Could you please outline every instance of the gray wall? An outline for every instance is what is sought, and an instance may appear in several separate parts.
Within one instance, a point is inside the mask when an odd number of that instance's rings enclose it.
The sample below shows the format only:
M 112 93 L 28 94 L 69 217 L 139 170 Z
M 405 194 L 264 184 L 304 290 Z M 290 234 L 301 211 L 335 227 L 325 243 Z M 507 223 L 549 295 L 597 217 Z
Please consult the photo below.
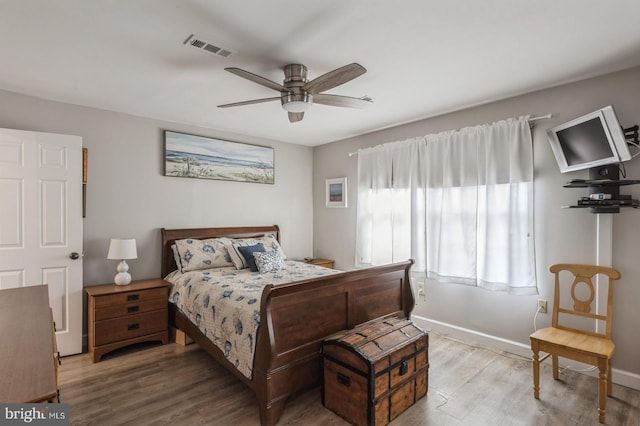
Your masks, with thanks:
M 596 263 L 596 215 L 580 209 L 562 209 L 561 206 L 574 204 L 579 197 L 586 195 L 587 190 L 562 188 L 568 179 L 588 177 L 586 171 L 563 175 L 559 171 L 545 134 L 545 129 L 606 105 L 613 104 L 623 127 L 640 123 L 640 67 L 625 71 L 516 97 L 314 148 L 314 256 L 336 259 L 336 268 L 349 269 L 354 267 L 356 205 L 356 187 L 357 159 L 347 154 L 360 148 L 475 125 L 528 114 L 536 116 L 552 113 L 553 119 L 538 122 L 533 131 L 535 174 L 535 226 L 537 275 L 540 294 L 535 296 L 513 296 L 460 285 L 427 283 L 425 300 L 419 299 L 413 314 L 447 325 L 453 329 L 460 328 L 518 344 L 522 347 L 528 346 L 537 299 L 552 300 L 552 277 L 548 271 L 549 265 L 562 262 Z M 620 270 L 623 278 L 617 283 L 614 305 L 613 337 L 616 344 L 616 355 L 613 361 L 614 368 L 640 375 L 640 341 L 637 330 L 640 323 L 640 311 L 637 307 L 640 300 L 640 210 L 627 209 L 613 216 L 613 266 Z M 325 179 L 348 176 L 348 209 L 325 209 Z M 634 159 L 626 164 L 627 178 L 640 179 L 640 160 Z M 640 185 L 624 187 L 621 192 L 640 199 Z M 538 327 L 550 324 L 550 315 L 538 315 Z
M 137 117 L 118 113 L 43 100 L 0 90 L 0 127 L 34 131 L 79 135 L 89 150 L 86 217 L 83 221 L 84 286 L 112 282 L 117 262 L 106 259 L 110 237 L 128 237 L 137 239 L 138 259 L 128 261 L 133 279 L 160 277 L 160 228 L 182 228 L 278 224 L 281 228 L 283 249 L 290 258 L 301 258 L 312 254 L 312 149 L 304 146 L 232 135 L 205 129 Z M 164 140 L 163 129 L 275 147 L 275 185 L 169 177 L 163 176 Z

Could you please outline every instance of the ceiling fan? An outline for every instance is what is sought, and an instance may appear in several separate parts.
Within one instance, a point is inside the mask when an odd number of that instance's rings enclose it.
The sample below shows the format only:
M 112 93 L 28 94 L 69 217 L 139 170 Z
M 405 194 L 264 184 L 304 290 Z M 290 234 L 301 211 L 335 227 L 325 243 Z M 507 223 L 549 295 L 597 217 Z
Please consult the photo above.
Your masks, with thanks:
M 273 81 L 239 68 L 224 68 L 229 72 L 261 85 L 280 92 L 281 96 L 251 100 L 220 105 L 218 107 L 223 108 L 247 105 L 280 100 L 282 106 L 288 113 L 289 121 L 293 123 L 302 120 L 306 111 L 310 108 L 313 103 L 342 107 L 357 108 L 363 108 L 373 103 L 372 99 L 365 97 L 359 98 L 321 93 L 336 87 L 354 79 L 365 73 L 366 69 L 359 64 L 354 63 L 335 69 L 308 82 L 307 78 L 307 67 L 300 64 L 294 64 L 286 65 L 284 69 L 285 78 L 282 85 Z

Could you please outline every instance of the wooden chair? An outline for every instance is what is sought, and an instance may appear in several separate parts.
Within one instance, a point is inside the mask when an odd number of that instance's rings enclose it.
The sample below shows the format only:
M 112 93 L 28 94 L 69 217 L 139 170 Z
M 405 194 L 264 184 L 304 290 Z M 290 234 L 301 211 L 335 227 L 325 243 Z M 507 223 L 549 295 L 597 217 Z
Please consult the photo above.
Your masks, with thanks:
M 604 423 L 607 396 L 611 396 L 612 389 L 611 374 L 611 359 L 615 346 L 611 338 L 613 291 L 613 282 L 621 277 L 616 269 L 602 266 L 575 264 L 557 264 L 550 267 L 550 271 L 555 274 L 555 286 L 551 327 L 540 329 L 530 335 L 533 363 L 534 398 L 539 399 L 539 364 L 551 355 L 552 359 L 553 376 L 556 381 L 559 377 L 558 364 L 558 356 L 596 366 L 599 371 L 598 404 L 599 422 Z M 608 277 L 607 302 L 606 315 L 592 314 L 592 306 L 596 293 L 592 279 L 597 273 Z M 571 308 L 565 307 L 565 303 L 561 303 L 561 280 L 563 284 L 568 281 L 559 277 L 565 270 L 574 275 L 569 292 L 573 303 Z M 585 319 L 604 321 L 604 332 L 584 330 L 574 325 L 576 316 Z M 590 296 L 583 300 L 577 296 L 576 292 L 580 283 L 586 284 Z M 571 326 L 560 325 L 559 314 L 567 314 L 562 316 L 565 324 L 569 321 L 570 316 L 575 316 Z M 544 357 L 539 358 L 539 351 L 547 353 Z M 593 325 L 592 321 L 586 321 Z

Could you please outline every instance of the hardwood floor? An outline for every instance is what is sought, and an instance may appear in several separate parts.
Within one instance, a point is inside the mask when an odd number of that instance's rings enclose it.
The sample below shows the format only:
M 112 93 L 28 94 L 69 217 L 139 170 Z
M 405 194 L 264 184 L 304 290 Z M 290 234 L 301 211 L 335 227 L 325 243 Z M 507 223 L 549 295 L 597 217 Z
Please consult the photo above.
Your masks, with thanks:
M 61 401 L 71 405 L 71 425 L 155 425 L 160 424 L 183 425 L 259 425 L 256 397 L 195 344 L 184 347 L 171 343 L 167 345 L 142 344 L 105 355 L 101 363 L 92 364 L 87 354 L 63 358 L 59 373 Z M 531 362 L 518 356 L 462 343 L 430 332 L 429 365 L 429 393 L 396 419 L 391 425 L 492 425 L 597 425 L 597 380 L 593 377 L 571 371 L 562 372 L 559 382 L 552 379 L 550 361 L 541 367 L 541 400 L 533 399 Z M 345 421 L 322 406 L 319 387 L 297 394 L 286 405 L 279 425 L 348 425 Z M 614 384 L 612 397 L 607 399 L 607 425 L 640 425 L 640 392 Z

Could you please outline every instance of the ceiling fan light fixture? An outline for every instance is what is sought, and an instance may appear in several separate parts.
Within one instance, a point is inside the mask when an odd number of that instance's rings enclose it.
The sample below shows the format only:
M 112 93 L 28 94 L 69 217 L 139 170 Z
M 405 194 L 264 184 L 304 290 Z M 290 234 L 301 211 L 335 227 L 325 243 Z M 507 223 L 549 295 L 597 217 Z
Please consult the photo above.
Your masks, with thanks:
M 285 104 L 283 104 L 283 107 L 286 111 L 296 113 L 305 112 L 309 110 L 311 106 L 311 104 L 307 102 L 301 101 L 293 101 Z
M 307 93 L 302 94 L 286 94 L 282 96 L 282 108 L 288 112 L 298 113 L 302 113 L 309 110 L 311 106 L 313 101 L 313 97 Z
M 289 122 L 294 123 L 302 120 L 305 112 L 309 110 L 314 103 L 332 106 L 352 108 L 363 108 L 373 102 L 369 97 L 359 98 L 322 93 L 348 82 L 364 74 L 367 70 L 358 63 L 352 63 L 328 72 L 310 81 L 307 80 L 307 68 L 301 64 L 289 64 L 284 67 L 285 78 L 282 85 L 264 77 L 236 67 L 226 67 L 226 71 L 270 89 L 277 90 L 281 96 L 236 102 L 217 106 L 223 108 L 241 106 L 280 100 L 283 109 L 288 112 Z

